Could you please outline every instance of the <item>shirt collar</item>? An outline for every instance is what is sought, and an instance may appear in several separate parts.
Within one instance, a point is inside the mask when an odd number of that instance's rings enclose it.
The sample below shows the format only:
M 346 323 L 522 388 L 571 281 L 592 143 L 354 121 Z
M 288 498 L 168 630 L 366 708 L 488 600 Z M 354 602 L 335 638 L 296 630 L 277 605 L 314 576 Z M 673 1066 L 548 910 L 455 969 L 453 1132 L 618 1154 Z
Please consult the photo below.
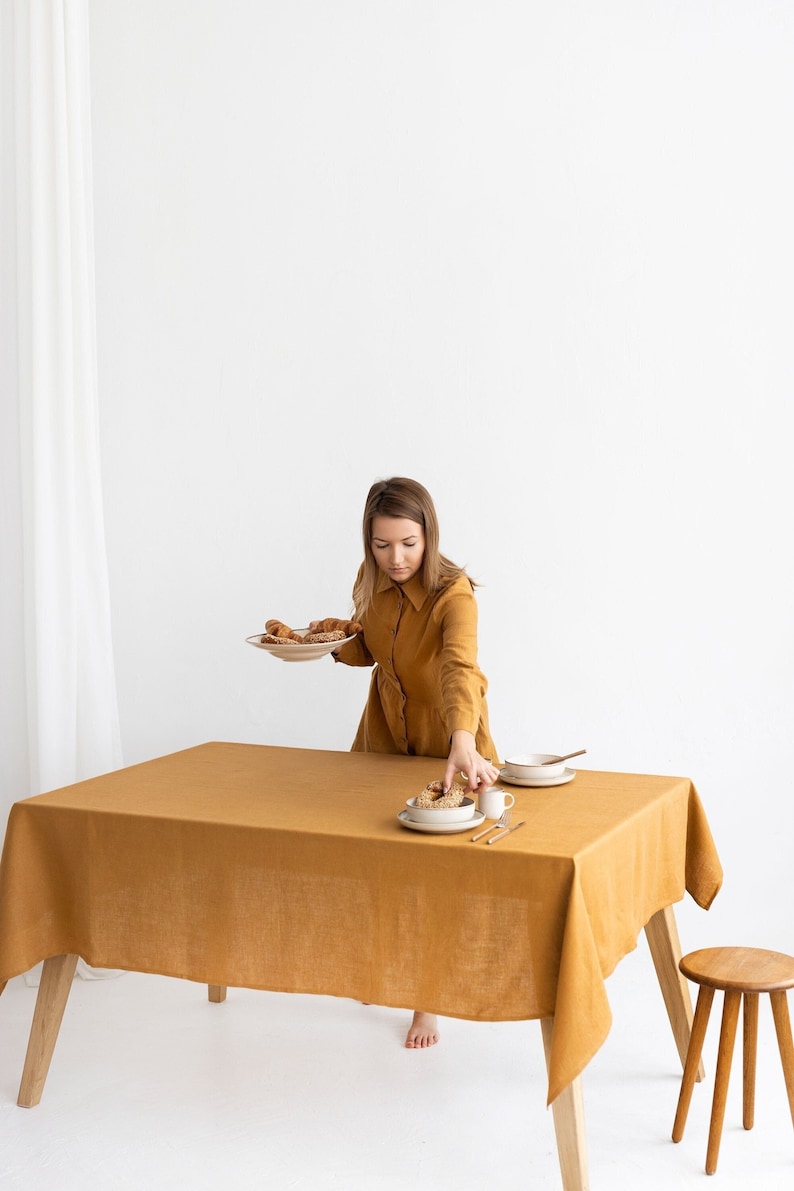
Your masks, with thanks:
M 428 594 L 418 574 L 414 576 L 404 584 L 398 585 L 384 572 L 380 570 L 375 590 L 377 594 L 391 589 L 404 592 L 417 612 L 423 606 Z

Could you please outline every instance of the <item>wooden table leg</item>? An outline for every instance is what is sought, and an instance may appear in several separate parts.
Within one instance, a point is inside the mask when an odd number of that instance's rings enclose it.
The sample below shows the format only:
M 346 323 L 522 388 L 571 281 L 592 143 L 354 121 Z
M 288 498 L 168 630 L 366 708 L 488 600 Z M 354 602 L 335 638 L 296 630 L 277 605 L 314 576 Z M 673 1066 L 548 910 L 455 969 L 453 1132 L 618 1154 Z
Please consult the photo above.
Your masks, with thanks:
M 560 1093 L 552 1103 L 552 1107 L 563 1191 L 588 1191 L 589 1184 L 581 1077 L 577 1078 Z M 553 1017 L 541 1018 L 541 1028 L 547 1067 L 550 1059 Z
M 78 956 L 73 954 L 50 957 L 44 961 L 17 1104 L 23 1107 L 33 1107 L 39 1103 L 50 1064 L 76 967 Z
M 226 986 L 214 985 L 210 984 L 208 987 L 208 1000 L 213 1003 L 221 1003 L 225 1001 L 227 991 Z
M 681 949 L 673 907 L 669 906 L 655 913 L 644 928 L 682 1065 L 685 1065 L 693 1018 L 693 1010 L 688 982 L 678 967 L 681 956 Z M 705 1077 L 702 1061 L 697 1068 L 696 1080 L 700 1081 Z

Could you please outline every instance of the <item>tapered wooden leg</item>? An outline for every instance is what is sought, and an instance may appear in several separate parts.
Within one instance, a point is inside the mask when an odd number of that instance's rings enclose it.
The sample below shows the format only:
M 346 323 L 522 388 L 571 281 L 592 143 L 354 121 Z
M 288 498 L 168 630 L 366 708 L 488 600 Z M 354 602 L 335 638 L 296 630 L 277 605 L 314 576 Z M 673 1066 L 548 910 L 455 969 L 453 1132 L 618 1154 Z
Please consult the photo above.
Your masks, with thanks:
M 745 992 L 743 1003 L 743 1127 L 747 1130 L 753 1129 L 756 1074 L 758 1008 L 758 993 Z
M 794 1125 L 794 1045 L 792 1041 L 791 1025 L 787 1000 L 787 995 L 785 991 L 770 992 L 770 997 L 777 1037 L 792 1120 Z
M 690 1105 L 693 1088 L 695 1083 L 715 990 L 708 986 L 700 986 L 682 1081 L 672 1135 L 672 1140 L 677 1143 L 682 1139 Z
M 741 1000 L 741 993 L 734 990 L 725 990 L 723 1016 L 720 1034 L 712 1110 L 709 1133 L 706 1163 L 706 1174 L 712 1174 L 716 1171 L 725 1111 L 735 1037 Z
M 680 971 L 681 948 L 673 906 L 669 906 L 655 914 L 645 926 L 646 936 L 682 1065 L 686 1063 L 693 1018 L 692 1004 L 688 982 Z M 702 1062 L 696 1071 L 696 1078 L 699 1082 L 705 1077 Z
M 208 985 L 208 998 L 210 1002 L 217 1003 L 221 1003 L 225 1001 L 227 992 L 226 986 L 214 985 Z
M 588 1191 L 589 1187 L 584 1116 L 584 1108 L 581 1079 L 577 1078 L 556 1097 L 552 1104 L 552 1108 L 562 1181 L 563 1191 Z M 541 1026 L 547 1070 L 550 1058 L 553 1018 L 542 1018 Z
M 34 1107 L 40 1101 L 76 967 L 78 955 L 69 954 L 49 958 L 44 961 L 17 1104 L 23 1107 Z

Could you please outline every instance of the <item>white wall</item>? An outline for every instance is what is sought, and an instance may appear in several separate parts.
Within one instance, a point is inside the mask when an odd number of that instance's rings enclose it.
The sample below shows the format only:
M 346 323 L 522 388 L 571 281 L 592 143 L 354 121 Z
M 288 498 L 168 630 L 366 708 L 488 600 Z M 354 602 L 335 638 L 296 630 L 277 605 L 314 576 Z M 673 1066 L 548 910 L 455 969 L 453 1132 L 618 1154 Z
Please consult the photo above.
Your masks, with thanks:
M 325 663 L 289 667 L 243 644 L 272 614 L 294 623 L 348 612 L 364 496 L 372 480 L 394 473 L 416 476 L 435 494 L 445 551 L 481 581 L 481 661 L 489 676 L 492 725 L 500 750 L 587 748 L 590 768 L 690 775 L 702 794 L 726 869 L 726 886 L 708 916 L 686 901 L 679 917 L 684 943 L 745 940 L 794 951 L 788 873 L 792 836 L 792 479 L 784 416 L 792 393 L 794 30 L 790 6 L 769 0 L 610 0 L 431 1 L 93 0 L 91 14 L 101 444 L 121 725 L 127 764 L 214 738 L 344 749 L 349 747 L 370 675 Z

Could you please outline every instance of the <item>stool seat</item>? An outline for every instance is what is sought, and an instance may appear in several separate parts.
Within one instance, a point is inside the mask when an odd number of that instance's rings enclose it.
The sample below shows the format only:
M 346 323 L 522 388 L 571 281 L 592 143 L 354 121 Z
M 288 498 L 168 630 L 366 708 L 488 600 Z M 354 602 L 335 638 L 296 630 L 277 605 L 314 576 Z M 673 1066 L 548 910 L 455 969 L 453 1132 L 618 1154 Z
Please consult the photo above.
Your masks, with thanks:
M 759 993 L 769 993 L 792 1120 L 794 1124 L 794 1050 L 786 991 L 794 986 L 794 957 L 779 952 L 747 947 L 715 947 L 686 954 L 679 962 L 681 973 L 700 986 L 686 1059 L 672 1137 L 678 1143 L 683 1135 L 715 990 L 725 992 L 705 1171 L 712 1175 L 716 1170 L 725 1110 L 731 1063 L 740 1006 L 743 1002 L 744 1044 L 743 1125 L 748 1130 L 753 1127 Z
M 723 990 L 731 989 L 743 992 L 769 992 L 794 988 L 794 957 L 779 952 L 747 947 L 713 947 L 689 953 L 680 960 L 679 967 L 686 977 L 697 984 Z

